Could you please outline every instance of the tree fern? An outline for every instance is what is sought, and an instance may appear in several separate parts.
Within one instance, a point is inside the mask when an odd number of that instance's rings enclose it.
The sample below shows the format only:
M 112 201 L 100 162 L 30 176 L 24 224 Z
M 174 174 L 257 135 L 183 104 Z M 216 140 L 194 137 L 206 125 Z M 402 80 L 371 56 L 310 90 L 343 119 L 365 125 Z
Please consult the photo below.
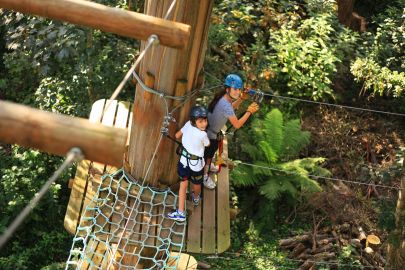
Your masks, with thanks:
M 291 177 L 287 175 L 277 175 L 275 176 L 267 179 L 261 187 L 260 185 L 259 191 L 260 193 L 270 200 L 275 200 L 280 197 L 281 193 L 287 193 L 291 195 L 294 198 L 298 191 L 296 186 L 290 181 Z
M 277 162 L 278 160 L 278 154 L 277 154 L 275 149 L 272 147 L 270 142 L 268 141 L 259 141 L 258 145 L 264 153 L 266 157 L 268 164 L 273 164 Z
M 284 135 L 283 137 L 283 117 L 281 112 L 277 109 L 273 109 L 270 113 L 266 114 L 265 118 L 263 122 L 263 132 L 264 138 L 261 138 L 268 142 L 275 153 L 276 154 L 280 156 L 283 142 Z
M 232 177 L 235 184 L 242 186 L 248 186 L 259 185 L 258 193 L 270 200 L 274 200 L 278 198 L 283 194 L 288 194 L 294 198 L 298 192 L 303 192 L 308 193 L 322 190 L 317 181 L 311 178 L 312 175 L 316 175 L 325 176 L 330 174 L 328 170 L 321 168 L 320 164 L 324 162 L 324 158 L 309 158 L 288 160 L 297 156 L 302 149 L 307 146 L 310 140 L 310 136 L 309 132 L 302 131 L 299 120 L 296 119 L 284 122 L 282 113 L 278 109 L 274 109 L 269 112 L 261 119 L 257 119 L 253 122 L 252 127 L 248 132 L 248 136 L 241 147 L 243 153 L 248 155 L 243 158 L 257 166 L 248 166 L 245 164 L 238 165 L 232 172 Z
M 238 186 L 252 186 L 259 183 L 260 182 L 260 178 L 255 176 L 253 173 L 253 168 L 251 167 L 245 166 L 245 168 L 236 170 L 233 170 L 232 175 L 233 183 Z
M 306 131 L 301 131 L 301 127 L 300 123 L 298 119 L 288 121 L 285 125 L 284 130 L 283 151 L 284 149 L 283 156 L 287 157 L 292 157 L 296 156 L 299 152 L 301 150 L 309 144 L 310 140 L 310 133 Z

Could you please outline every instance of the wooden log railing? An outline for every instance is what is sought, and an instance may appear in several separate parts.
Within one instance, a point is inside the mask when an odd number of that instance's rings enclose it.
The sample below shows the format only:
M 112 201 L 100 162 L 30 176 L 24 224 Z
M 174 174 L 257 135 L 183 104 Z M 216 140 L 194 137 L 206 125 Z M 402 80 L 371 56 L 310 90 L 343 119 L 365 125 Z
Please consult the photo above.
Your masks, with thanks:
M 156 34 L 159 38 L 160 44 L 171 47 L 182 49 L 186 47 L 190 36 L 190 26 L 185 24 L 166 20 L 155 17 L 111 7 L 88 1 L 78 0 L 0 0 L 0 8 L 11 9 L 17 11 L 68 22 L 101 30 L 136 39 L 147 40 L 151 34 Z
M 122 166 L 123 155 L 127 139 L 127 130 L 105 126 L 100 124 L 92 123 L 86 119 L 70 117 L 65 115 L 56 114 L 5 101 L 0 101 L 0 141 L 5 143 L 16 144 L 27 147 L 35 148 L 45 152 L 63 156 L 73 147 L 77 147 L 81 149 L 86 159 L 88 159 L 119 167 Z

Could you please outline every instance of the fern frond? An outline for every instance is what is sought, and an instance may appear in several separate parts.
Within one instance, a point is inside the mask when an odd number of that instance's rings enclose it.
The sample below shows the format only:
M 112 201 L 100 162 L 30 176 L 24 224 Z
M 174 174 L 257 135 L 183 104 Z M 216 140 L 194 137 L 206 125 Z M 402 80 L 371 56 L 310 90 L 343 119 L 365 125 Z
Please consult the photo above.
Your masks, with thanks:
M 284 163 L 279 165 L 281 169 L 289 172 L 293 177 L 292 179 L 298 184 L 300 185 L 303 191 L 314 192 L 322 190 L 317 180 L 312 178 L 308 176 L 310 175 L 321 176 L 317 173 L 322 173 L 322 177 L 330 172 L 325 169 L 320 167 L 318 164 L 324 162 L 325 158 L 306 158 L 304 159 L 299 159 L 289 162 Z
M 284 175 L 278 175 L 268 179 L 259 189 L 260 194 L 264 195 L 264 196 L 270 200 L 274 200 L 278 198 L 282 193 L 287 193 L 292 196 L 294 197 L 298 191 L 296 187 L 290 182 L 290 178 L 288 176 Z
M 247 160 L 255 160 L 260 159 L 261 153 L 258 149 L 256 145 L 244 143 L 245 144 L 241 144 L 241 151 L 242 153 L 247 155 Z M 244 158 L 245 160 L 245 157 Z
M 231 174 L 231 178 L 233 183 L 237 186 L 251 186 L 255 185 L 259 183 L 261 178 L 258 176 L 253 174 L 253 168 L 249 166 L 238 165 L 232 170 Z
M 264 120 L 263 123 L 263 127 L 264 139 L 269 143 L 271 147 L 278 156 L 280 155 L 282 151 L 281 152 L 283 141 L 283 117 L 281 112 L 277 109 L 273 109 L 271 112 L 266 115 Z
M 263 162 L 259 161 L 254 164 L 258 166 L 253 167 L 253 174 L 257 175 L 261 175 L 265 177 L 273 176 L 275 172 L 269 169 L 268 170 L 269 165 L 267 162 Z
M 260 141 L 259 144 L 260 149 L 262 150 L 266 158 L 268 163 L 273 164 L 271 163 L 276 163 L 278 160 L 278 156 L 276 152 L 272 147 L 269 142 L 265 141 Z
M 282 155 L 290 158 L 298 155 L 301 150 L 309 144 L 310 140 L 310 133 L 306 131 L 302 131 L 301 128 L 300 122 L 298 119 L 294 119 L 287 122 L 284 127 L 284 132 L 283 151 Z

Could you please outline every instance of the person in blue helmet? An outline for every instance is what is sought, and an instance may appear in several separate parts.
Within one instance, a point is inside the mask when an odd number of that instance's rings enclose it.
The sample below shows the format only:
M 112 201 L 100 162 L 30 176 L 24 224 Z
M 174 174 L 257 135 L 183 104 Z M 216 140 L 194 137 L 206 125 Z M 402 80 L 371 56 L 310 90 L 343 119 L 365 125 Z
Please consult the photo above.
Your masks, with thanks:
M 208 138 L 210 139 L 210 146 L 205 148 L 204 157 L 205 160 L 204 177 L 203 185 L 209 189 L 215 188 L 216 184 L 209 175 L 212 159 L 218 148 L 218 141 L 222 139 L 220 132 L 228 120 L 236 130 L 243 126 L 250 116 L 257 112 L 259 108 L 258 104 L 254 102 L 250 104 L 246 112 L 238 119 L 235 114 L 234 109 L 239 107 L 242 101 L 247 98 L 247 94 L 242 92 L 243 86 L 243 81 L 237 74 L 230 74 L 225 78 L 224 89 L 216 95 L 210 103 L 208 107 L 208 119 L 209 125 L 207 129 Z
M 208 124 L 207 120 L 208 112 L 206 108 L 199 106 L 195 106 L 190 111 L 190 119 L 175 135 L 176 139 L 182 139 L 182 143 L 180 151 L 180 158 L 177 169 L 180 180 L 179 198 L 178 207 L 175 211 L 167 215 L 168 218 L 178 221 L 186 221 L 185 211 L 186 192 L 188 185 L 188 181 L 190 180 L 192 184 L 192 191 L 191 195 L 193 204 L 198 207 L 200 200 L 201 187 L 203 180 L 203 171 L 205 163 L 204 156 L 205 147 L 209 146 L 210 142 L 207 135 L 206 130 Z

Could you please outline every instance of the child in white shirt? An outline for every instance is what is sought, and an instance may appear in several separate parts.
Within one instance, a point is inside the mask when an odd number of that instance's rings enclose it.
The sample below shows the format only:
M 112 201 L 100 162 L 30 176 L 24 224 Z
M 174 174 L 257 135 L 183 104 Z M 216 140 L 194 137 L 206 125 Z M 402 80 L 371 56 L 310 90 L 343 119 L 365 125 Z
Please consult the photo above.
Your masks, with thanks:
M 186 192 L 188 184 L 188 180 L 190 180 L 192 184 L 192 200 L 195 206 L 199 206 L 200 199 L 201 187 L 203 180 L 205 162 L 204 159 L 204 153 L 205 147 L 209 146 L 210 142 L 207 135 L 206 130 L 208 123 L 207 116 L 208 112 L 204 107 L 196 106 L 190 110 L 190 120 L 175 135 L 176 139 L 182 138 L 182 149 L 180 154 L 181 156 L 178 165 L 178 174 L 180 178 L 179 200 L 178 209 L 175 211 L 167 215 L 168 218 L 178 221 L 185 221 L 185 210 Z

